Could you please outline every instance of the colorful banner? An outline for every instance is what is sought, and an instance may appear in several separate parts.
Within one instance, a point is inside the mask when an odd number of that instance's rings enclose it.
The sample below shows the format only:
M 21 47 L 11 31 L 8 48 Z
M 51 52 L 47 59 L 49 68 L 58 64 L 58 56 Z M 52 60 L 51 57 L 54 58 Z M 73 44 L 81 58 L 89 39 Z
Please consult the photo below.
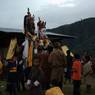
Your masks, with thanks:
M 32 66 L 32 62 L 33 54 L 33 42 L 31 41 L 29 42 L 28 53 L 28 61 L 27 66 L 30 67 Z
M 7 54 L 6 59 L 10 59 L 14 56 L 15 50 L 17 44 L 17 40 L 18 39 L 14 38 L 12 39 L 11 39 L 9 47 Z

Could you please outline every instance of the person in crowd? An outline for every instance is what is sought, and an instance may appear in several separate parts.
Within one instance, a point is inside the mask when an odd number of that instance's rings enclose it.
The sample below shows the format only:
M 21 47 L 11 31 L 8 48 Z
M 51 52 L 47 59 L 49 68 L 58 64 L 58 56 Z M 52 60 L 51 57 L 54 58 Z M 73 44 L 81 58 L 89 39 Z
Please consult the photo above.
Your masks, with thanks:
M 18 91 L 20 91 L 22 85 L 23 92 L 25 90 L 24 79 L 25 79 L 24 68 L 25 70 L 24 66 L 24 62 L 22 58 L 22 56 L 20 56 L 18 60 L 17 69 L 18 82 L 17 80 Z
M 43 72 L 41 68 L 40 67 L 39 59 L 36 55 L 33 60 L 33 65 L 31 69 L 31 71 L 29 75 L 28 80 L 31 80 L 30 89 L 30 95 L 41 95 L 42 91 L 42 86 L 43 76 Z
M 52 64 L 50 65 L 51 69 L 51 76 L 50 81 L 51 79 L 51 85 L 54 86 L 59 86 L 62 90 L 63 83 L 64 69 L 65 59 L 64 54 L 61 49 L 61 44 L 59 42 L 55 42 L 53 51 L 50 53 L 48 60 L 49 64 Z
M 71 78 L 72 68 L 73 58 L 70 54 L 70 50 L 67 50 L 66 63 L 67 61 L 66 72 L 65 78 L 66 78 L 65 82 L 69 81 L 71 84 Z
M 10 94 L 11 95 L 17 95 L 17 89 L 16 91 L 17 85 L 17 64 L 16 57 L 14 55 L 13 58 L 6 61 L 8 62 L 7 66 L 8 72 L 7 78 L 8 86 L 7 84 L 8 87 L 7 88 Z
M 51 74 L 50 64 L 48 62 L 49 53 L 48 50 L 40 47 L 39 49 L 38 47 L 38 55 L 40 62 L 40 66 L 44 73 L 44 79 L 42 85 L 43 89 L 45 90 L 49 88 L 50 80 L 50 72 Z
M 92 77 L 93 72 L 92 67 L 92 63 L 90 59 L 90 56 L 85 56 L 85 63 L 83 67 L 83 76 L 85 80 L 86 86 L 86 91 L 89 92 L 91 91 L 92 80 L 93 76 Z
M 80 91 L 81 79 L 81 68 L 80 55 L 79 54 L 75 54 L 74 57 L 74 59 L 72 67 L 72 73 L 73 87 L 73 95 L 80 95 Z

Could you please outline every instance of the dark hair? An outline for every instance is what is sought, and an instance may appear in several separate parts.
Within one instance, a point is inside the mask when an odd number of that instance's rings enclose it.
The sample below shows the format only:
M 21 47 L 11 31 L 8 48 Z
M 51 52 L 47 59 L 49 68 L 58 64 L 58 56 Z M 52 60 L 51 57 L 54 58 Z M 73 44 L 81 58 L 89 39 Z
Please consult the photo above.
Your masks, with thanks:
M 74 54 L 74 56 L 76 59 L 80 59 L 80 55 L 78 54 Z
M 39 46 L 38 49 L 38 51 L 40 51 L 44 50 L 43 46 Z
M 85 58 L 88 62 L 90 60 L 90 56 L 85 56 Z
M 70 50 L 68 50 L 66 51 L 67 55 L 70 54 Z
M 61 47 L 61 43 L 59 42 L 54 42 L 54 47 L 56 48 L 60 48 Z
M 50 54 L 53 50 L 53 46 L 51 46 L 49 45 L 47 49 Z

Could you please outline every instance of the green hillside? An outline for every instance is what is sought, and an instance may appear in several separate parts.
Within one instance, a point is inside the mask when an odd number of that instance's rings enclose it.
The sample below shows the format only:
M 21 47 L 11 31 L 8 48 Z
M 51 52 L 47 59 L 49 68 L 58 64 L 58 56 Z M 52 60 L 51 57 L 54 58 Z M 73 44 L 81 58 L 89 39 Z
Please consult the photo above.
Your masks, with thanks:
M 91 54 L 95 55 L 95 18 L 89 18 L 82 20 L 71 24 L 65 25 L 52 29 L 48 29 L 48 31 L 50 31 L 58 33 L 72 35 L 77 37 L 77 38 L 73 43 L 72 41 L 73 46 L 71 45 L 69 46 L 73 47 L 74 52 L 75 51 L 79 51 L 77 52 L 84 53 L 82 52 L 86 51 Z

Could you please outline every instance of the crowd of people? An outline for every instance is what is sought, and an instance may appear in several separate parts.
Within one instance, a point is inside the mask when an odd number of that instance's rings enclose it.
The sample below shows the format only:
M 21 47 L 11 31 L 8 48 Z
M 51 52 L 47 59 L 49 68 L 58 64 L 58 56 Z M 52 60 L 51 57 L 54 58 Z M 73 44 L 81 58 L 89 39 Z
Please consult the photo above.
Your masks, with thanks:
M 82 57 L 82 56 L 79 55 L 79 53 L 75 53 L 74 56 L 71 56 L 71 51 L 67 49 L 67 53 L 66 57 L 62 50 L 61 45 L 59 42 L 55 42 L 51 44 L 45 45 L 47 46 L 41 45 L 38 46 L 36 39 L 35 44 L 36 45 L 37 43 L 37 45 L 34 50 L 32 58 L 34 60 L 31 60 L 32 66 L 26 66 L 27 63 L 25 59 L 23 59 L 21 51 L 18 55 L 14 54 L 14 56 L 10 59 L 7 60 L 3 59 L 0 55 L 0 79 L 2 79 L 6 81 L 7 82 L 6 91 L 8 91 L 10 95 L 18 95 L 18 92 L 27 90 L 28 92 L 28 94 L 26 95 L 42 95 L 43 92 L 52 87 L 59 87 L 63 92 L 64 88 L 64 85 L 68 83 L 73 84 L 73 95 L 80 95 L 81 81 L 83 78 L 85 81 L 87 93 L 91 91 L 93 75 L 95 72 L 95 65 L 94 63 L 95 61 L 92 60 L 91 56 L 86 55 Z M 24 20 L 24 27 L 25 35 L 28 39 L 29 37 L 29 43 L 33 42 L 33 38 L 32 38 L 35 34 L 34 14 L 32 18 L 31 14 L 28 9 L 27 15 L 25 15 Z M 42 22 L 39 17 L 39 21 L 37 24 L 39 32 L 38 37 L 39 35 L 38 43 L 39 41 L 39 40 L 43 40 L 45 38 L 46 40 L 46 36 L 42 33 L 45 33 L 43 32 L 45 28 L 46 22 Z M 32 36 L 32 37 L 29 36 L 33 35 Z M 32 41 L 30 40 L 32 39 Z
M 68 83 L 73 84 L 73 95 L 80 95 L 81 81 L 82 80 L 84 80 L 86 87 L 86 91 L 89 92 L 90 92 L 92 87 L 93 81 L 93 75 L 95 72 L 95 65 L 92 60 L 90 56 L 86 55 L 83 57 L 82 57 L 78 54 L 74 54 L 73 58 L 70 54 L 71 50 L 67 50 L 67 56 L 65 56 L 61 48 L 61 44 L 59 42 L 55 42 L 54 45 L 50 46 L 49 46 L 46 48 L 39 46 L 38 51 L 38 53 L 33 56 L 33 62 L 32 67 L 25 67 L 25 62 L 21 55 L 19 55 L 19 57 L 14 55 L 12 59 L 2 61 L 4 60 L 0 57 L 0 79 L 3 79 L 7 81 L 7 85 L 6 89 L 10 94 L 11 95 L 17 95 L 17 91 L 18 92 L 22 90 L 30 90 L 30 91 L 29 95 L 41 95 L 42 92 L 52 87 L 60 87 L 61 90 L 63 90 L 65 85 Z

